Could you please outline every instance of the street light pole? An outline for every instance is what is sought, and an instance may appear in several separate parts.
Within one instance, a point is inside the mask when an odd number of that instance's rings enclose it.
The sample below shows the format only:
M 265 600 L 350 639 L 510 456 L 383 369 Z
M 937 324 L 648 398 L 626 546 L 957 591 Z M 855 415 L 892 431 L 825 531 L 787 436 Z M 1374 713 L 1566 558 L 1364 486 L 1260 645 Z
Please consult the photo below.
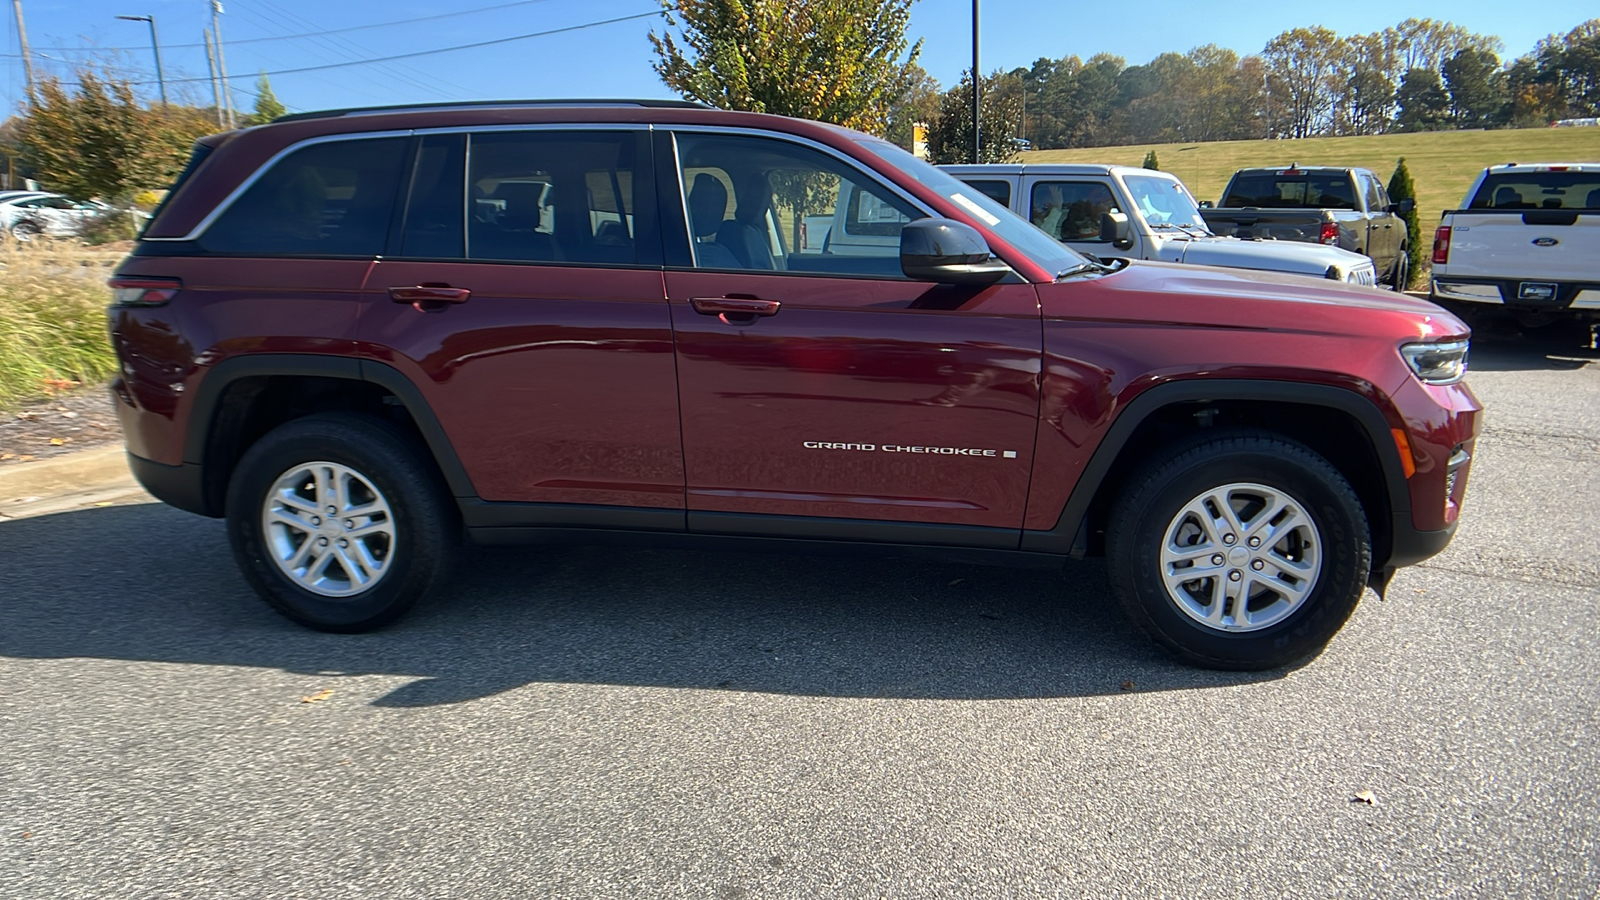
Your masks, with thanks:
M 981 163 L 980 124 L 979 30 L 979 0 L 973 0 L 972 7 L 972 92 L 972 132 L 973 164 Z
M 157 77 L 162 105 L 166 105 L 168 101 L 165 85 L 158 40 L 156 24 L 153 15 L 135 16 L 117 15 L 117 19 L 132 21 L 142 21 L 148 23 L 150 31 Z

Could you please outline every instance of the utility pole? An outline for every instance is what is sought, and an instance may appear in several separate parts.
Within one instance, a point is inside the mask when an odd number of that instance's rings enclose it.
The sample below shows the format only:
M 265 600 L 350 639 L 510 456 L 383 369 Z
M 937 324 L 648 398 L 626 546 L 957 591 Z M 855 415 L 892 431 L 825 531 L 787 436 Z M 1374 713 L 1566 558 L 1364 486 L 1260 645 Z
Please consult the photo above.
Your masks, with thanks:
M 972 137 L 973 157 L 972 162 L 976 164 L 981 162 L 980 151 L 980 107 L 979 46 L 979 0 L 973 0 L 972 7 L 972 84 Z
M 221 0 L 210 0 L 210 4 L 213 22 L 212 34 L 215 45 L 216 63 L 221 87 L 223 104 L 226 114 L 226 125 L 230 128 L 236 127 L 236 118 L 231 96 L 231 91 L 226 70 L 223 44 L 220 34 L 220 23 L 219 16 L 223 11 Z
M 208 64 L 208 71 L 213 91 L 215 108 L 219 127 L 226 127 L 225 115 L 222 103 L 221 90 L 217 74 L 212 34 L 210 30 L 206 28 L 204 35 Z
M 25 29 L 21 0 L 13 0 L 13 4 L 17 26 L 25 72 L 28 96 L 30 106 L 34 102 L 36 83 L 29 45 Z
M 141 21 L 148 23 L 150 29 L 152 45 L 161 100 L 163 105 L 167 105 L 168 101 L 165 85 L 155 21 L 153 15 L 137 16 L 117 15 L 118 20 Z

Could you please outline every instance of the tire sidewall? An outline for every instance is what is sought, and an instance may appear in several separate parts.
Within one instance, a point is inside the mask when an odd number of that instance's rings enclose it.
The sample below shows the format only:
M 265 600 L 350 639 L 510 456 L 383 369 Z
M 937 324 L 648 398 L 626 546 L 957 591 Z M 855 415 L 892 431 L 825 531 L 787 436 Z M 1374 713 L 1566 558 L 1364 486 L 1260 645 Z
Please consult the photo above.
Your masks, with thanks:
M 360 416 L 313 416 L 284 425 L 259 440 L 241 459 L 230 482 L 226 504 L 227 526 L 236 561 L 247 580 L 274 609 L 297 623 L 320 630 L 340 632 L 365 631 L 393 621 L 412 607 L 442 573 L 446 550 L 440 492 L 418 463 L 404 435 L 381 421 Z M 352 468 L 381 492 L 393 516 L 394 532 L 390 566 L 376 585 L 356 595 L 332 599 L 309 591 L 294 582 L 269 555 L 261 519 L 266 497 L 282 475 L 296 466 L 315 461 L 332 462 Z
M 1301 659 L 1320 649 L 1346 621 L 1361 597 L 1371 562 L 1366 518 L 1348 485 L 1331 466 L 1298 445 L 1282 444 L 1294 454 L 1248 450 L 1206 454 L 1203 447 L 1180 456 L 1128 499 L 1142 513 L 1118 536 L 1132 544 L 1112 553 L 1113 564 L 1121 564 L 1115 583 L 1128 590 L 1123 602 L 1160 641 L 1199 665 L 1233 669 L 1269 668 Z M 1284 620 L 1257 631 L 1230 633 L 1208 628 L 1188 616 L 1169 595 L 1160 573 L 1159 555 L 1168 527 L 1181 508 L 1198 496 L 1221 485 L 1242 482 L 1255 483 L 1287 492 L 1307 512 L 1319 534 L 1322 567 L 1310 597 Z

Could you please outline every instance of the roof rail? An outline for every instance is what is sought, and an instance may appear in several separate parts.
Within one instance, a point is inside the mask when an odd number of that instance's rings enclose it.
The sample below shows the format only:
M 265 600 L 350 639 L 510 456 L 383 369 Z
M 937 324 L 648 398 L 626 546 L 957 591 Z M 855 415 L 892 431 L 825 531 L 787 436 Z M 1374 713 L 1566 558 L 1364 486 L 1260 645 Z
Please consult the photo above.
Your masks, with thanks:
M 562 99 L 454 101 L 383 106 L 345 108 L 289 114 L 274 118 L 275 123 L 347 116 L 387 114 L 391 113 L 483 108 L 603 107 L 679 108 L 686 109 L 713 109 L 705 104 L 693 101 L 653 99 Z

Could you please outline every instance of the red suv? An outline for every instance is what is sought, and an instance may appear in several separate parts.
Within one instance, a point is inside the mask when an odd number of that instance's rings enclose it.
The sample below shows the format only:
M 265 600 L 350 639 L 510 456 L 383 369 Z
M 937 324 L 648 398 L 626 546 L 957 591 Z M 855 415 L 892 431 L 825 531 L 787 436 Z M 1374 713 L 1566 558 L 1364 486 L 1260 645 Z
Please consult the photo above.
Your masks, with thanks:
M 607 541 L 692 546 L 860 549 L 1029 564 L 1104 553 L 1119 600 L 1155 638 L 1192 663 L 1233 669 L 1279 666 L 1318 651 L 1345 621 L 1366 587 L 1443 549 L 1455 529 L 1481 407 L 1463 383 L 1468 329 L 1431 303 L 1297 276 L 1139 262 L 1105 265 L 1077 254 L 971 188 L 882 140 L 829 125 L 666 102 L 564 101 L 349 110 L 301 115 L 201 140 L 182 178 L 114 279 L 113 337 L 123 368 L 114 388 L 134 471 L 152 494 L 181 509 L 225 519 L 244 576 L 277 611 L 311 628 L 354 632 L 391 622 L 442 580 L 462 530 L 479 542 Z

